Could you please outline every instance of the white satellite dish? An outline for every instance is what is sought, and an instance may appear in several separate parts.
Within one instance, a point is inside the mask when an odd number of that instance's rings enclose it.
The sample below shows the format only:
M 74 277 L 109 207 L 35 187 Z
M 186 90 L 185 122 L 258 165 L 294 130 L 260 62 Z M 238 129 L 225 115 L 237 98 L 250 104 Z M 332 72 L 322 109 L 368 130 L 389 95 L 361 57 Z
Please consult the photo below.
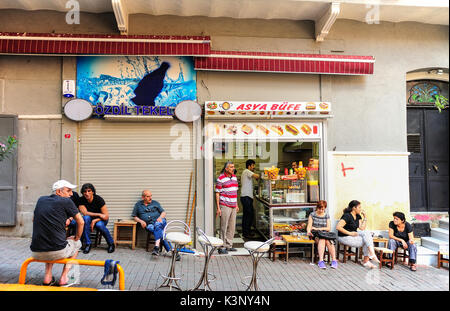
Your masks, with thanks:
M 68 119 L 75 121 L 83 121 L 90 118 L 93 112 L 93 108 L 90 102 L 87 101 L 83 99 L 74 99 L 67 102 L 64 107 L 64 113 Z
M 200 105 L 196 102 L 191 100 L 186 100 L 179 103 L 178 104 L 175 109 L 175 116 L 180 120 L 184 122 L 191 122 L 195 121 L 200 118 L 202 113 L 202 109 Z

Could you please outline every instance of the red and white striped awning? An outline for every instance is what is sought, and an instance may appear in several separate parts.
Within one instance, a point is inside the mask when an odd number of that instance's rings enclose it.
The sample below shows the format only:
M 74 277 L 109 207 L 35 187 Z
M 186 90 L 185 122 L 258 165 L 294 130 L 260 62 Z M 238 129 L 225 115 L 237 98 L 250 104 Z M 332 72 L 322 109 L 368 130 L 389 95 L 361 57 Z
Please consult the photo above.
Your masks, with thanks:
M 119 35 L 106 35 L 52 34 L 8 33 L 0 33 L 0 54 L 52 55 L 153 55 L 190 56 L 208 56 L 210 53 L 210 37 L 204 36 L 163 36 L 131 35 L 127 36 Z
M 327 55 L 321 54 L 272 53 L 262 52 L 247 52 L 225 51 L 211 51 L 210 55 L 206 57 L 195 57 L 195 70 L 202 70 L 231 71 L 258 72 L 298 73 L 327 74 L 358 75 L 364 75 L 373 74 L 375 60 L 373 56 L 338 55 L 332 54 Z
M 356 75 L 364 75 L 373 74 L 375 60 L 373 56 L 338 55 L 284 53 L 220 51 L 212 51 L 210 45 L 210 36 L 187 36 L 111 35 L 63 34 L 44 34 L 0 32 L 0 54 L 43 55 L 130 55 L 175 56 L 195 56 L 195 70 L 202 70 L 295 73 Z

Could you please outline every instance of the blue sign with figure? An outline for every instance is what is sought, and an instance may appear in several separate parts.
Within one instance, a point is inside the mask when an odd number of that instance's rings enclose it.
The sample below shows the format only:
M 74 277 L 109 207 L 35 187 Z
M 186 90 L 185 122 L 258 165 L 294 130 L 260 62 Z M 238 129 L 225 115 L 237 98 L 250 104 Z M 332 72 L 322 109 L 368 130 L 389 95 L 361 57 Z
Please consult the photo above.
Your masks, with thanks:
M 77 97 L 89 101 L 94 107 L 94 113 L 98 115 L 105 114 L 105 107 L 110 107 L 112 114 L 138 114 L 145 115 L 155 107 L 168 107 L 165 109 L 158 109 L 157 113 L 161 115 L 163 111 L 170 111 L 180 102 L 186 100 L 196 100 L 196 74 L 192 57 L 135 56 L 116 57 L 100 56 L 77 57 Z

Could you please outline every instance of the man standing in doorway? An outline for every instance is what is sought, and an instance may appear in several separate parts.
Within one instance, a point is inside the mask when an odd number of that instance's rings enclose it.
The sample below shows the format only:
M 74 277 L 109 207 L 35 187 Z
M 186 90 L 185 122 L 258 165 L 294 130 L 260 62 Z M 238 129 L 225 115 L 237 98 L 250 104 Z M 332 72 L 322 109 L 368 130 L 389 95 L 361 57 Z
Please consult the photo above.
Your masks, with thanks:
M 250 159 L 246 161 L 246 169 L 242 172 L 241 179 L 241 195 L 240 199 L 243 207 L 242 228 L 242 232 L 244 237 L 249 239 L 254 238 L 251 231 L 251 227 L 253 222 L 254 217 L 253 198 L 253 178 L 259 179 L 259 175 L 254 173 L 255 165 L 255 161 Z
M 224 242 L 224 247 L 218 250 L 219 254 L 226 254 L 230 251 L 236 251 L 236 249 L 232 247 L 233 239 L 235 231 L 236 218 L 236 214 L 239 210 L 237 203 L 237 199 L 238 183 L 236 175 L 234 173 L 235 167 L 232 161 L 227 161 L 224 166 L 217 180 L 215 189 L 216 193 L 216 204 L 217 208 L 216 212 L 216 216 L 220 216 L 220 234 L 221 238 Z

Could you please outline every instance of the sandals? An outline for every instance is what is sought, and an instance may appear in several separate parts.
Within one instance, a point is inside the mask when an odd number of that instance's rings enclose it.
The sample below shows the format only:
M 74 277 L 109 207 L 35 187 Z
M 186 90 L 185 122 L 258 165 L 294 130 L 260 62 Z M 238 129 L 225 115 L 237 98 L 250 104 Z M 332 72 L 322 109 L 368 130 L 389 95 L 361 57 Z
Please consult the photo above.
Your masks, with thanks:
M 50 282 L 48 283 L 44 283 L 43 281 L 42 285 L 45 286 L 51 286 L 55 285 L 56 281 L 56 280 L 52 275 L 52 278 Z
M 366 261 L 368 262 L 362 264 L 364 267 L 372 269 L 375 268 L 375 264 L 374 266 L 370 261 Z
M 410 270 L 416 272 L 414 271 L 418 271 L 417 270 L 416 264 L 412 264 L 410 267 Z

